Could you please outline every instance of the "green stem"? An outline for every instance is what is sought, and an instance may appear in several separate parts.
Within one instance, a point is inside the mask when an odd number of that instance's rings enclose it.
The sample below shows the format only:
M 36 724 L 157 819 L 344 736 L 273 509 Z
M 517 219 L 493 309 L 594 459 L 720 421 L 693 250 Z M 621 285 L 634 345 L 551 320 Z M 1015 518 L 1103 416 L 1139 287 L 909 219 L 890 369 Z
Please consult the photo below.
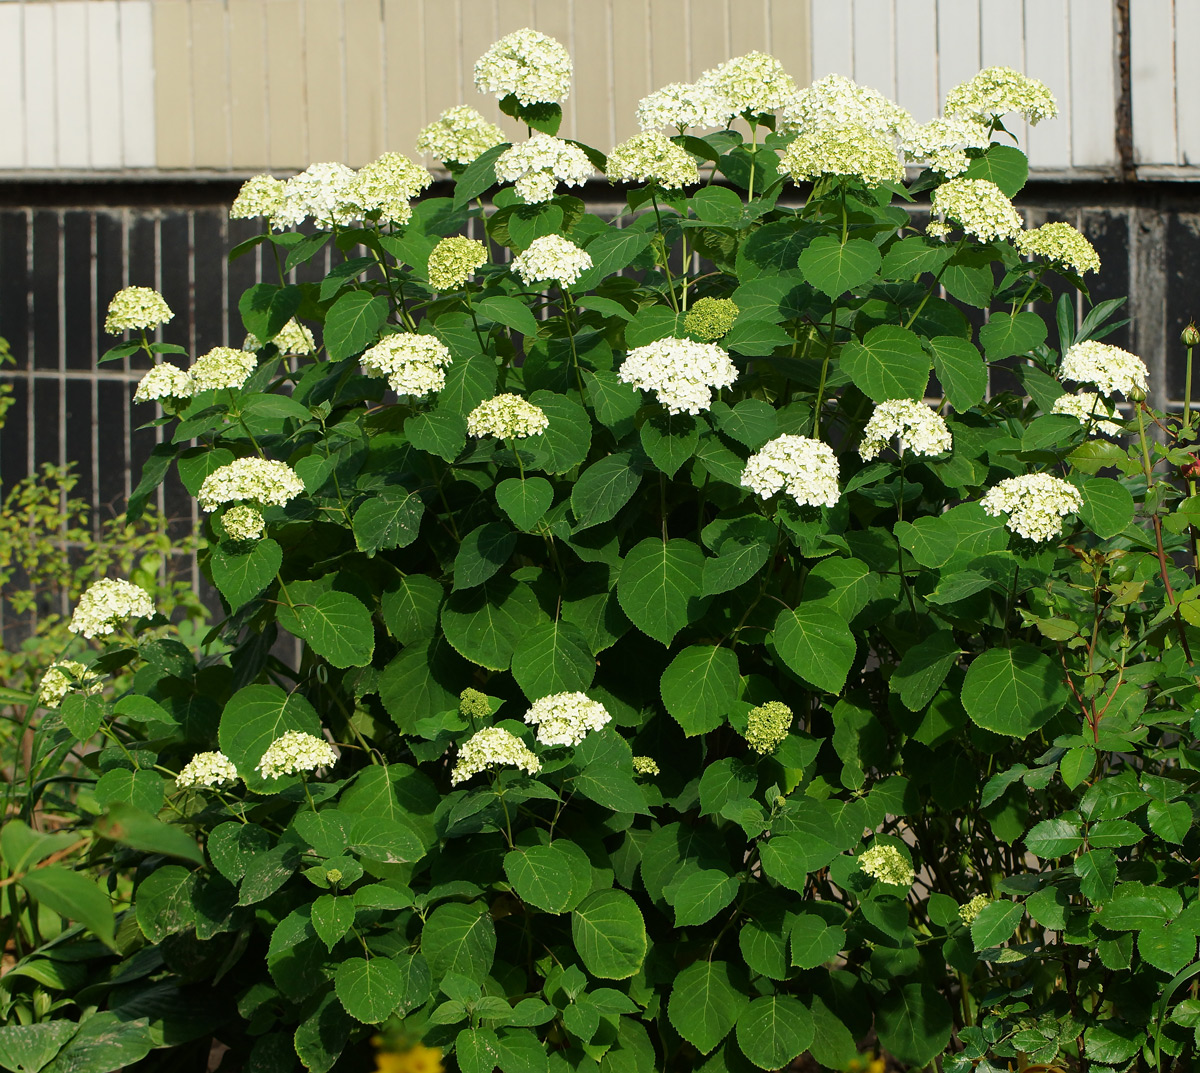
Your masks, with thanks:
M 1185 391 L 1184 412 L 1183 417 L 1185 429 L 1190 430 L 1191 400 L 1192 388 L 1192 364 L 1193 348 L 1189 346 L 1187 352 L 1185 379 Z
M 564 318 L 567 330 L 576 382 L 582 404 L 586 410 L 586 399 L 576 345 L 574 328 L 571 313 L 573 306 L 568 290 L 560 284 L 560 289 Z
M 668 283 L 668 293 L 671 304 L 677 315 L 680 311 L 674 288 L 674 282 L 669 269 L 669 252 L 666 241 L 661 215 L 653 187 L 651 187 L 651 198 L 656 220 L 659 242 L 661 248 L 663 269 Z
M 752 136 L 750 159 L 750 174 L 748 186 L 747 199 L 748 202 L 752 200 L 754 195 L 755 163 L 757 148 L 757 124 L 750 120 L 750 125 Z
M 822 366 L 818 388 L 814 405 L 812 438 L 818 438 L 820 429 L 820 415 L 823 402 L 823 394 L 836 337 L 837 299 L 833 300 L 831 312 L 830 330 L 825 355 Z

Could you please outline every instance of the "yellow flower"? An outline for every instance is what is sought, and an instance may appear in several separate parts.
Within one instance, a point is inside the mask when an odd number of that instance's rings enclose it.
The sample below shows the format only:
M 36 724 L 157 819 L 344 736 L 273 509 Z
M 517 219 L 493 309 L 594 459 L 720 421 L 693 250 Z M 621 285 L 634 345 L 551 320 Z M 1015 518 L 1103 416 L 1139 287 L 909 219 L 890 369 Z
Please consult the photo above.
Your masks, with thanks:
M 376 1055 L 377 1065 L 376 1073 L 445 1073 L 441 1049 L 428 1047 L 421 1044 L 416 1044 L 402 1052 L 380 1052 Z

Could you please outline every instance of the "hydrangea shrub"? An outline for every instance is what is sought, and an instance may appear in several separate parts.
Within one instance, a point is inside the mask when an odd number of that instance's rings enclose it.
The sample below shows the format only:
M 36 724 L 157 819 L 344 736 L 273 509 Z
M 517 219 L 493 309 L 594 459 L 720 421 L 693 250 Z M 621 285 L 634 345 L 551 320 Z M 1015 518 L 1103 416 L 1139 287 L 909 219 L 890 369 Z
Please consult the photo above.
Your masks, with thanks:
M 906 1068 L 1186 1068 L 1196 1050 L 1196 723 L 1200 613 L 1192 418 L 1149 411 L 1141 359 L 1108 344 L 1120 302 L 1088 303 L 1083 274 L 1099 267 L 1090 243 L 1066 224 L 1026 232 L 1014 203 L 1028 169 L 1002 125 L 1010 112 L 1049 119 L 1055 104 L 1041 83 L 996 67 L 950 92 L 945 116 L 922 125 L 883 96 L 834 75 L 799 90 L 775 59 L 754 52 L 642 101 L 642 135 L 605 155 L 557 136 L 571 63 L 558 42 L 524 30 L 487 51 L 475 80 L 531 131 L 513 147 L 469 108 L 451 109 L 421 135 L 456 178 L 452 197 L 420 197 L 429 176 L 395 153 L 359 171 L 322 163 L 289 180 L 250 179 L 231 213 L 263 220 L 259 238 L 280 259 L 280 282 L 253 285 L 238 305 L 252 344 L 145 377 L 139 398 L 160 400 L 167 432 L 134 497 L 133 512 L 173 465 L 208 515 L 206 571 L 224 598 L 226 617 L 196 651 L 116 578 L 96 583 L 76 615 L 97 645 L 48 670 L 34 747 L 44 753 L 89 744 L 96 777 L 60 833 L 15 817 L 0 843 L 12 904 L 41 904 L 15 931 L 20 963 L 4 980 L 0 1054 L 21 1047 L 20 1070 L 117 1069 L 157 1049 L 225 1045 L 234 1068 L 282 1071 L 378 1068 L 520 1073 L 780 1070 L 804 1054 L 825 1068 L 848 1068 L 866 1041 Z M 114 324 L 144 333 L 110 353 L 173 353 L 144 334 L 163 312 L 136 294 L 116 301 Z M 565 189 L 605 172 L 628 196 L 619 220 L 601 219 Z M 120 698 L 92 691 L 88 672 L 135 668 L 135 688 Z M 338 253 L 323 281 L 289 284 L 285 275 L 330 245 Z M 1051 283 L 1085 295 L 1081 322 L 1070 296 L 1044 321 Z M 1022 389 L 989 395 L 989 368 L 1003 366 Z M 915 196 L 930 195 L 934 219 L 924 232 L 911 216 Z

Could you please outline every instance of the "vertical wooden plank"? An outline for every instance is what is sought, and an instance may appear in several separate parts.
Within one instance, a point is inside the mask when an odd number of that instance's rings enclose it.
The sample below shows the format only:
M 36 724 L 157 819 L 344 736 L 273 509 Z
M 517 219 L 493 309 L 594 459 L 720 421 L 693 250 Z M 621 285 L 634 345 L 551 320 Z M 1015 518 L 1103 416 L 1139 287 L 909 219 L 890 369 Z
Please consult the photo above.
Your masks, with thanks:
M 24 96 L 26 112 L 26 165 L 35 169 L 53 168 L 57 165 L 55 53 L 54 8 L 48 4 L 23 4 Z
M 535 21 L 534 10 L 534 0 L 495 0 L 494 8 L 497 20 L 496 29 L 496 38 L 501 37 L 518 29 L 528 26 L 532 27 Z
M 1139 164 L 1171 165 L 1178 162 L 1175 105 L 1175 67 L 1173 53 L 1163 45 L 1174 39 L 1173 0 L 1138 0 L 1130 5 L 1130 69 L 1134 162 Z
M 173 67 L 170 62 L 171 52 L 158 52 L 159 41 L 152 6 L 151 0 L 120 0 L 120 47 L 122 142 L 125 167 L 154 167 L 157 162 L 158 107 L 156 70 L 162 72 L 161 80 L 181 79 L 186 95 L 186 70 Z M 167 118 L 176 122 L 186 123 L 190 139 L 190 105 L 183 114 Z
M 1073 117 L 1069 64 L 1067 0 L 1026 0 L 1026 21 L 1027 33 L 1025 47 L 1026 73 L 1046 83 L 1058 102 L 1059 114 L 1057 118 L 1029 127 L 1025 147 L 1031 167 L 1058 169 L 1070 167 L 1071 128 Z
M 345 106 L 343 88 L 343 63 L 341 6 L 338 0 L 305 0 L 305 69 L 307 81 L 309 155 L 312 162 L 343 162 L 346 154 L 344 131 Z
M 734 17 L 730 26 L 730 57 L 740 56 L 752 50 L 769 51 L 769 14 L 770 0 L 739 0 L 734 9 Z
M 1117 95 L 1115 72 L 1116 42 L 1112 15 L 1099 13 L 1087 0 L 1069 0 L 1069 69 L 1071 97 L 1073 104 L 1070 127 L 1072 165 L 1076 167 L 1113 167 L 1119 163 L 1115 139 L 1115 122 Z M 1180 9 L 1195 13 L 1195 31 L 1200 31 L 1200 11 L 1191 4 Z M 1200 82 L 1194 82 L 1188 104 L 1195 109 L 1195 96 L 1200 93 Z M 1194 111 L 1189 120 L 1194 125 L 1200 122 L 1200 111 Z M 1200 78 L 1200 67 L 1194 73 Z
M 558 41 L 570 53 L 577 72 L 579 58 L 576 54 L 571 16 L 572 5 L 564 0 L 533 0 L 534 19 L 532 24 L 534 28 Z M 577 88 L 573 87 L 570 95 L 563 105 L 563 120 L 560 136 L 575 138 L 577 130 L 576 106 L 578 102 Z
M 728 32 L 729 22 L 729 0 L 687 0 L 688 14 L 687 22 L 689 35 L 688 52 L 690 61 L 686 81 L 694 81 L 704 71 L 712 68 L 731 57 Z
M 270 134 L 267 124 L 266 48 L 263 4 L 256 0 L 228 0 L 229 81 L 228 94 L 230 113 L 230 141 L 233 166 L 239 169 L 260 169 L 266 166 L 270 157 L 269 142 Z
M 1193 2 L 1175 4 L 1175 96 L 1177 115 L 1177 161 L 1181 164 L 1200 165 L 1200 63 L 1196 62 L 1195 49 L 1200 37 L 1200 6 Z
M 25 166 L 25 104 L 24 100 L 22 6 L 14 4 L 0 5 L 0 99 L 8 103 L 0 112 L 0 169 L 20 168 Z
M 607 3 L 573 0 L 574 82 L 572 89 L 575 117 L 575 136 L 585 143 L 606 151 L 613 145 L 614 125 L 611 96 L 612 56 L 609 35 L 609 12 Z
M 636 116 L 637 105 L 641 98 L 661 86 L 651 81 L 649 68 L 650 58 L 645 6 L 644 0 L 611 0 L 614 65 L 613 100 L 615 134 L 614 143 L 624 140 L 639 132 Z
M 897 93 L 894 47 L 894 9 L 892 0 L 853 0 L 853 56 L 854 66 L 852 76 L 856 82 L 874 88 L 893 100 Z
M 657 88 L 672 82 L 688 81 L 689 77 L 686 49 L 681 39 L 685 24 L 685 12 L 682 0 L 647 0 L 649 13 L 650 75 L 652 85 Z M 757 5 L 753 0 L 745 4 L 747 19 L 751 19 Z
M 89 4 L 87 40 L 88 53 L 87 66 L 88 88 L 87 98 L 88 122 L 90 129 L 90 162 L 92 167 L 103 169 L 117 169 L 122 165 L 121 82 L 118 61 L 120 41 L 118 7 L 115 3 Z M 0 26 L 0 43 L 5 36 Z M 1 86 L 0 99 L 6 99 Z
M 841 2 L 831 3 L 826 0 L 819 0 L 811 8 L 811 38 L 812 74 L 814 81 L 830 74 L 840 74 L 850 78 L 853 70 L 853 9 L 851 4 Z
M 55 45 L 57 164 L 59 168 L 87 168 L 90 163 L 90 141 L 88 95 L 88 6 L 87 0 L 60 0 L 54 5 L 55 27 Z
M 383 150 L 383 61 L 381 53 L 382 38 L 378 0 L 345 0 L 345 52 L 347 97 L 346 134 L 349 165 L 358 167 L 377 157 Z
M 811 18 L 809 0 L 774 0 L 771 7 L 771 53 L 781 61 L 800 89 L 812 82 Z
M 300 0 L 269 0 L 265 3 L 266 25 L 266 72 L 268 120 L 270 133 L 269 144 L 269 165 L 273 170 L 286 171 L 305 168 L 308 163 L 306 94 L 298 76 L 304 71 L 304 57 Z
M 962 0 L 937 0 L 937 46 L 939 85 L 943 101 L 948 90 L 974 76 L 982 66 L 980 59 L 980 12 L 976 3 Z
M 191 57 L 188 43 L 190 31 L 188 6 L 181 3 L 158 3 L 153 6 L 154 34 L 153 62 L 155 66 L 155 123 L 158 167 L 164 169 L 190 168 L 194 165 L 192 100 Z M 126 55 L 129 44 L 125 17 L 130 12 L 122 11 L 122 53 Z M 123 86 L 123 103 L 129 104 L 131 86 Z M 130 123 L 127 115 L 125 126 L 127 145 L 131 132 Z M 147 55 L 137 62 L 148 63 L 152 60 Z
M 431 108 L 430 115 L 422 117 L 422 124 L 432 122 L 446 107 L 466 103 L 477 109 L 495 122 L 499 122 L 500 112 L 495 98 L 481 94 L 474 87 L 474 67 L 476 62 L 501 35 L 497 32 L 494 6 L 490 3 L 477 4 L 469 0 L 457 0 L 457 17 L 460 28 L 460 51 L 461 71 L 458 84 L 458 94 L 454 99 L 439 107 Z
M 1029 13 L 1023 0 L 980 0 L 980 68 L 999 65 L 1007 66 L 1039 78 L 1038 72 L 1029 68 L 1026 56 L 1026 37 L 1033 26 L 1033 34 L 1041 34 L 1042 18 L 1040 11 Z M 1028 126 L 1023 117 L 1010 116 L 1005 125 L 1017 138 L 1023 148 L 1028 146 Z M 1027 20 L 1031 14 L 1033 18 L 1032 24 Z
M 237 161 L 232 157 L 230 82 L 228 51 L 231 43 L 227 38 L 226 13 L 223 0 L 191 0 L 189 5 L 191 16 L 190 40 L 191 46 L 194 131 L 194 164 L 198 167 L 228 168 Z M 248 101 L 240 105 L 253 113 L 252 105 Z
M 923 123 L 941 114 L 942 103 L 936 58 L 937 42 L 937 19 L 936 0 L 904 0 L 896 22 L 895 52 L 896 56 L 896 101 L 912 113 L 917 122 Z
M 442 109 L 433 107 L 425 95 L 425 57 L 422 49 L 424 8 L 423 0 L 384 0 L 384 37 L 386 53 L 386 106 L 387 118 L 386 135 L 388 147 L 406 153 L 414 148 L 420 127 L 433 120 Z
M 423 122 L 430 122 L 445 109 L 460 103 L 460 87 L 459 72 L 460 52 L 457 28 L 453 8 L 440 2 L 427 5 L 424 23 L 423 49 L 425 61 L 425 75 L 428 115 L 421 117 Z

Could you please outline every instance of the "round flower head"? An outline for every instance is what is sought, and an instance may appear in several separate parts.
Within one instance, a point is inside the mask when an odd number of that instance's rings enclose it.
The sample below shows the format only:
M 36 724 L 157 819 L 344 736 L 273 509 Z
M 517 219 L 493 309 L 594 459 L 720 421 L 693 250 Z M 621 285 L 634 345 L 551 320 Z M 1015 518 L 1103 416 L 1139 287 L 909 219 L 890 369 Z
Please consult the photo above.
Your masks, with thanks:
M 975 896 L 968 902 L 959 906 L 958 914 L 964 925 L 970 927 L 984 907 L 991 902 L 991 898 L 984 894 L 980 894 Z
M 459 699 L 459 709 L 460 713 L 470 718 L 485 718 L 491 715 L 491 707 L 487 695 L 468 686 L 461 693 Z
M 486 248 L 480 241 L 457 235 L 441 239 L 430 253 L 428 261 L 428 279 L 435 290 L 443 292 L 458 289 L 469 279 L 476 269 L 487 263 L 488 255 Z
M 701 179 L 694 157 L 657 130 L 637 135 L 613 148 L 607 159 L 607 175 L 611 182 L 625 181 L 629 182 L 656 183 L 667 188 L 680 188 L 698 183 Z
M 792 102 L 797 92 L 796 84 L 777 59 L 760 51 L 752 51 L 741 56 L 733 58 L 703 73 L 698 80 L 698 84 L 713 91 L 722 102 L 722 119 L 727 122 L 740 115 L 750 116 L 773 112 Z
M 325 739 L 298 730 L 289 730 L 271 743 L 256 766 L 258 773 L 265 779 L 275 779 L 279 777 L 331 766 L 337 761 L 337 754 Z
M 1065 394 L 1054 401 L 1051 413 L 1074 416 L 1088 431 L 1089 435 L 1101 434 L 1113 437 L 1120 435 L 1124 430 L 1111 419 L 1119 417 L 1114 407 L 1102 399 L 1098 394 L 1091 392 L 1079 392 L 1075 394 Z
M 467 417 L 467 433 L 474 437 L 493 436 L 500 439 L 509 440 L 528 437 L 542 433 L 548 428 L 548 418 L 540 408 L 518 395 L 509 393 L 496 396 L 477 405 Z
M 543 133 L 537 133 L 526 141 L 512 145 L 495 160 L 494 169 L 498 182 L 513 182 L 516 193 L 528 204 L 543 202 L 553 197 L 556 186 L 559 182 L 572 186 L 582 185 L 594 172 L 585 152 L 576 145 Z
M 697 83 L 676 83 L 669 84 L 641 99 L 637 109 L 637 120 L 643 131 L 675 128 L 681 133 L 690 128 L 721 127 L 725 125 L 725 105 L 722 99 L 710 86 Z
M 905 175 L 892 136 L 864 126 L 847 125 L 843 127 L 802 131 L 787 148 L 780 159 L 779 172 L 792 178 L 793 182 L 810 181 L 829 175 L 858 180 L 868 186 L 877 186 L 885 182 L 901 182 Z
M 149 330 L 169 322 L 174 316 L 162 295 L 148 287 L 134 286 L 121 289 L 112 299 L 108 307 L 105 323 L 105 331 L 110 334 L 120 334 L 127 330 Z
M 257 359 L 255 355 L 246 351 L 227 347 L 216 347 L 196 359 L 188 371 L 195 392 L 217 389 L 230 389 L 242 387 L 257 366 Z
M 44 674 L 38 689 L 37 704 L 42 707 L 51 709 L 58 707 L 68 692 L 81 692 L 87 695 L 95 695 L 103 689 L 103 676 L 90 670 L 83 664 L 77 661 L 66 660 L 52 662 Z
M 1139 357 L 1118 347 L 1093 340 L 1087 340 L 1070 346 L 1064 355 L 1057 374 L 1059 379 L 1094 385 L 1102 395 L 1109 397 L 1118 392 L 1128 397 L 1134 394 L 1143 397 L 1148 389 L 1146 364 Z
M 1081 276 L 1089 271 L 1098 272 L 1101 266 L 1099 257 L 1090 241 L 1073 226 L 1065 222 L 1051 222 L 1031 230 L 1019 232 L 1015 238 L 1016 247 L 1024 254 L 1039 257 L 1066 266 Z
M 785 434 L 772 440 L 749 458 L 741 476 L 741 483 L 765 500 L 783 490 L 800 505 L 825 506 L 831 507 L 837 503 L 840 494 L 838 483 L 841 469 L 831 447 L 818 440 L 797 435 Z
M 1062 534 L 1062 517 L 1081 509 L 1082 497 L 1076 488 L 1061 479 L 1045 473 L 1036 473 L 1016 476 L 1002 480 L 982 497 L 981 504 L 987 514 L 994 517 L 1007 514 L 1006 529 L 1030 540 L 1042 542 L 1053 540 Z
M 261 512 L 248 504 L 237 504 L 225 511 L 221 518 L 221 524 L 229 539 L 235 541 L 252 541 L 260 539 L 265 534 L 265 524 Z
M 183 370 L 172 363 L 164 361 L 156 365 L 143 376 L 136 389 L 133 398 L 134 402 L 145 402 L 159 400 L 183 400 L 192 396 L 194 389 L 192 378 Z
M 303 482 L 286 463 L 252 456 L 237 459 L 213 471 L 202 482 L 197 498 L 203 510 L 210 511 L 223 504 L 247 502 L 260 506 L 284 506 L 293 498 L 305 492 Z
M 955 178 L 934 189 L 932 196 L 932 213 L 959 224 L 964 232 L 985 242 L 998 238 L 1014 238 L 1022 229 L 1021 219 L 1009 198 L 991 180 Z M 945 234 L 945 224 L 934 222 L 929 225 L 930 234 Z
M 498 727 L 488 727 L 477 732 L 459 747 L 458 759 L 451 773 L 451 784 L 456 785 L 487 769 L 502 766 L 514 766 L 532 775 L 541 770 L 541 763 L 535 754 L 526 747 L 522 741 L 510 732 Z
M 618 371 L 619 380 L 638 389 L 655 392 L 658 401 L 672 414 L 687 413 L 698 414 L 709 409 L 712 403 L 712 390 L 731 386 L 738 377 L 738 371 L 725 350 L 714 344 L 676 338 L 665 338 L 631 350 Z
M 320 225 L 345 225 L 353 221 L 360 213 L 353 207 L 356 172 L 343 164 L 331 162 L 313 163 L 302 172 L 286 180 L 284 187 L 284 203 L 275 213 L 272 223 L 279 229 L 298 225 L 310 217 Z
M 994 66 L 983 69 L 971 79 L 950 90 L 947 94 L 944 111 L 947 117 L 972 119 L 985 124 L 991 124 L 1005 115 L 1014 112 L 1020 113 L 1032 124 L 1057 115 L 1057 106 L 1054 96 L 1043 82 L 1026 76 L 1009 67 Z
M 500 99 L 514 94 L 523 106 L 538 103 L 559 103 L 568 99 L 572 74 L 572 62 L 566 49 L 555 39 L 530 28 L 524 28 L 507 35 L 492 45 L 476 63 L 474 69 L 474 84 L 480 92 L 495 94 Z
M 660 768 L 658 764 L 653 758 L 646 756 L 632 756 L 632 763 L 635 774 L 645 776 L 656 776 L 660 774 Z
M 538 726 L 537 742 L 549 746 L 579 744 L 589 732 L 601 730 L 612 719 L 602 703 L 589 699 L 583 692 L 564 692 L 543 697 L 534 702 L 523 718 L 526 723 Z
M 282 230 L 284 225 L 277 225 L 276 219 L 285 209 L 285 183 L 267 174 L 258 174 L 245 181 L 228 212 L 231 219 L 243 219 L 262 218 L 268 220 L 275 229 Z
M 877 91 L 861 85 L 844 76 L 833 74 L 816 81 L 798 93 L 783 109 L 784 124 L 787 128 L 805 132 L 833 130 L 849 126 L 868 129 L 879 135 L 901 136 L 915 125 L 910 113 Z
M 298 322 L 295 318 L 291 318 L 274 337 L 264 343 L 251 333 L 246 336 L 242 349 L 247 352 L 256 353 L 268 343 L 273 343 L 281 355 L 290 356 L 304 356 L 314 353 L 316 349 L 315 339 L 311 330 Z
M 574 284 L 583 272 L 594 265 L 591 256 L 568 239 L 558 235 L 549 235 L 534 239 L 524 252 L 514 257 L 510 269 L 518 274 L 526 286 L 538 283 L 556 283 L 565 288 Z
M 377 344 L 363 353 L 360 359 L 364 373 L 370 377 L 387 379 L 390 388 L 398 394 L 421 398 L 441 390 L 445 384 L 445 367 L 453 363 L 449 349 L 434 336 L 411 333 L 398 333 L 386 336 Z
M 489 149 L 508 140 L 502 129 L 469 106 L 461 105 L 443 112 L 437 121 L 426 126 L 420 131 L 416 145 L 417 151 L 448 163 L 468 164 Z
M 874 460 L 894 436 L 898 441 L 898 453 L 903 455 L 906 450 L 918 455 L 932 456 L 951 450 L 952 438 L 943 418 L 925 403 L 907 399 L 885 401 L 877 404 L 865 428 L 858 452 L 864 461 Z
M 897 848 L 890 845 L 874 845 L 859 856 L 858 861 L 861 870 L 866 874 L 882 882 L 892 885 L 906 887 L 911 886 L 915 876 L 912 866 Z
M 234 764 L 220 751 L 197 753 L 183 768 L 176 778 L 176 785 L 181 788 L 203 787 L 218 788 L 228 783 L 235 783 L 238 778 L 238 773 Z
M 966 148 L 986 148 L 992 139 L 986 126 L 970 119 L 935 119 L 927 123 L 912 127 L 904 133 L 902 147 L 906 161 L 924 163 L 929 169 L 940 173 L 947 178 L 952 178 L 967 170 L 971 163 Z
M 399 153 L 387 152 L 361 168 L 349 183 L 345 195 L 348 211 L 353 211 L 353 216 L 372 219 L 381 224 L 404 225 L 413 217 L 410 201 L 431 184 L 432 177 L 428 170 Z
M 684 320 L 685 329 L 705 342 L 711 342 L 725 335 L 732 327 L 741 310 L 731 299 L 704 297 L 695 301 L 692 307 L 686 314 Z
M 771 754 L 787 737 L 790 731 L 794 715 L 790 707 L 778 701 L 772 701 L 751 709 L 748 719 L 748 727 L 745 736 L 747 742 L 753 750 L 763 755 Z
M 119 623 L 130 618 L 144 618 L 154 614 L 154 605 L 150 594 L 138 586 L 122 579 L 105 578 L 93 583 L 81 596 L 74 610 L 68 629 L 89 639 L 113 633 Z

